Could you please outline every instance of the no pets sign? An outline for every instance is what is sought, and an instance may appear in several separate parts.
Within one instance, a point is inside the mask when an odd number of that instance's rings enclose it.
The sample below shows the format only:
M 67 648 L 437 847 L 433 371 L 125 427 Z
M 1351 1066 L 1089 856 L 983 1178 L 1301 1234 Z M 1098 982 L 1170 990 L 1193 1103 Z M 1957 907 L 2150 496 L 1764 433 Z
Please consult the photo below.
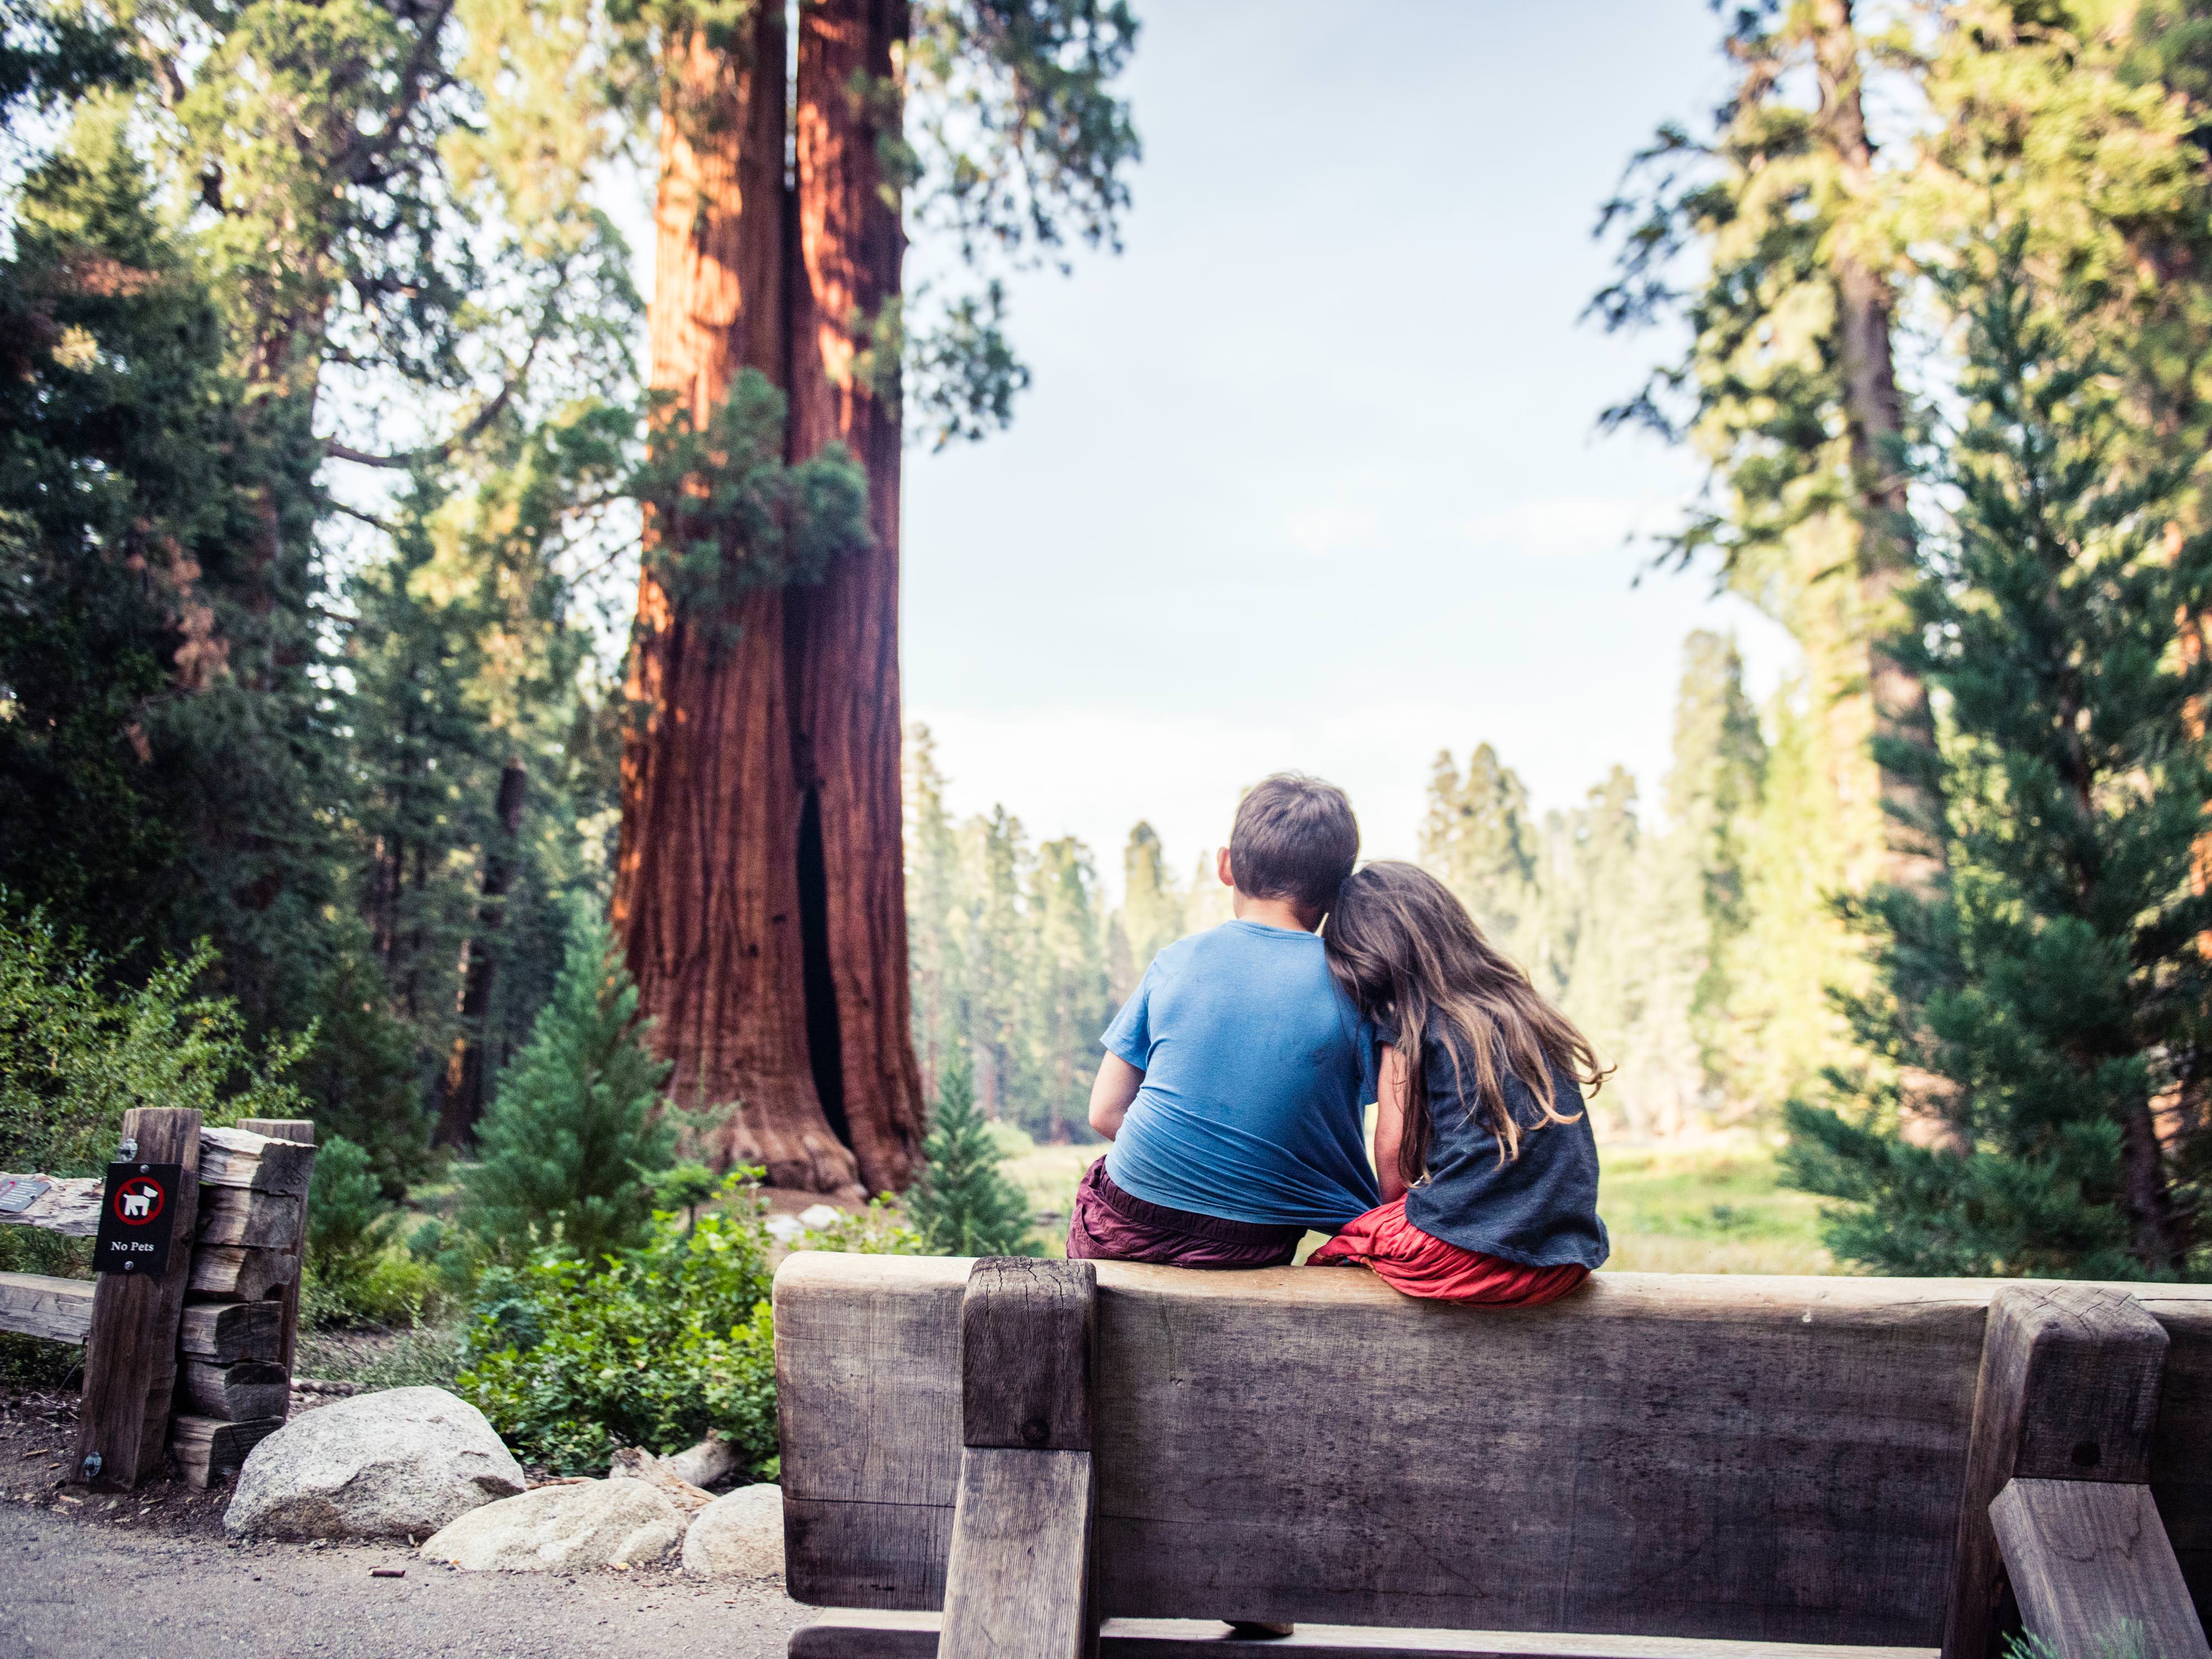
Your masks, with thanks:
M 94 1272 L 159 1278 L 167 1267 L 177 1197 L 183 1173 L 179 1164 L 119 1164 L 109 1165 L 95 1243 Z

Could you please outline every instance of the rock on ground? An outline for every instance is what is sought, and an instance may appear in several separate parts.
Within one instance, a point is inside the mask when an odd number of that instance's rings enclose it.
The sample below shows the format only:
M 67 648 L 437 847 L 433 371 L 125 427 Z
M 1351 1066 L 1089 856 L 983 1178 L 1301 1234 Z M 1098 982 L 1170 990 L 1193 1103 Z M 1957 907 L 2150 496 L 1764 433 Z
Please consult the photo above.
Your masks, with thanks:
M 472 1510 L 430 1538 L 420 1547 L 422 1557 L 473 1571 L 559 1571 L 652 1562 L 672 1549 L 684 1536 L 684 1519 L 671 1501 L 649 1482 L 626 1479 L 579 1481 L 548 1486 Z
M 683 1564 L 685 1572 L 697 1577 L 780 1577 L 784 1571 L 783 1512 L 780 1486 L 770 1483 L 744 1486 L 712 1502 L 693 1519 L 684 1540 Z
M 673 1471 L 672 1460 L 664 1460 L 637 1448 L 617 1449 L 612 1455 L 606 1479 L 612 1480 L 629 1479 L 644 1481 L 659 1490 L 687 1519 L 714 1501 L 714 1495 L 693 1484 Z
M 471 1510 L 525 1491 L 526 1474 L 479 1411 L 445 1389 L 420 1386 L 356 1395 L 301 1416 L 259 1443 L 247 1456 L 223 1522 L 232 1534 L 311 1539 L 417 1537 L 436 1531 Z

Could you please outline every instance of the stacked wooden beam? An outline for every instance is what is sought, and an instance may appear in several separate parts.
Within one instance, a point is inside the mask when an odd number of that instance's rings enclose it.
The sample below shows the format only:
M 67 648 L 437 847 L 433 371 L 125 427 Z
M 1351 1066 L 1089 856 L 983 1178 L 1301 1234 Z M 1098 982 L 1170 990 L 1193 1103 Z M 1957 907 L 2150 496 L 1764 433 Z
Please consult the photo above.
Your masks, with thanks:
M 250 1120 L 236 1127 L 202 1131 L 198 1216 L 189 1289 L 179 1338 L 179 1362 L 169 1447 L 189 1483 L 203 1489 L 283 1422 L 288 1413 L 307 1194 L 313 1163 L 313 1124 L 301 1121 Z

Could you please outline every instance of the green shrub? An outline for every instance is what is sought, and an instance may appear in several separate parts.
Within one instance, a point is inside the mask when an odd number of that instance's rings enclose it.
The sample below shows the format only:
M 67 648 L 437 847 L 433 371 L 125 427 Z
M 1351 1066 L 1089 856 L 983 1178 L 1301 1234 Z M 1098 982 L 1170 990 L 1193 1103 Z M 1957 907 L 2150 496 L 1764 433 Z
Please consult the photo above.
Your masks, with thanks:
M 492 1267 L 480 1280 L 477 1317 L 465 1339 L 457 1390 L 480 1407 L 518 1455 L 562 1472 L 599 1471 L 617 1446 L 638 1445 L 662 1454 L 684 1449 L 717 1429 L 750 1468 L 764 1468 L 777 1450 L 768 1236 L 749 1189 L 737 1187 L 736 1213 L 702 1212 L 690 1228 L 675 1214 L 656 1214 L 641 1248 L 594 1262 L 548 1254 L 520 1267 Z
M 273 1043 L 258 1054 L 246 1040 L 242 1016 L 232 1000 L 193 996 L 191 988 L 214 967 L 215 953 L 204 941 L 185 959 L 165 959 L 140 989 L 111 990 L 103 958 L 57 936 L 40 911 L 13 921 L 0 891 L 0 1168 L 72 1176 L 99 1174 L 113 1152 L 124 1110 L 135 1107 L 196 1107 L 210 1123 L 228 1123 L 242 1116 L 308 1116 L 301 1092 L 281 1079 L 306 1051 L 309 1039 Z
M 676 1131 L 654 1111 L 668 1068 L 645 1048 L 635 984 L 614 953 L 611 931 L 596 912 L 580 906 L 574 914 L 566 958 L 551 998 L 538 1016 L 529 1043 L 502 1074 L 498 1095 L 477 1130 L 482 1161 L 465 1176 L 466 1194 L 459 1220 L 483 1259 L 513 1264 L 548 1246 L 589 1261 L 639 1242 L 653 1212 L 650 1179 L 669 1164 Z
M 888 1197 L 878 1196 L 860 1214 L 846 1214 L 837 1222 L 822 1229 L 810 1229 L 795 1241 L 797 1248 L 843 1253 L 920 1255 L 933 1254 L 927 1240 L 903 1220 L 896 1206 Z

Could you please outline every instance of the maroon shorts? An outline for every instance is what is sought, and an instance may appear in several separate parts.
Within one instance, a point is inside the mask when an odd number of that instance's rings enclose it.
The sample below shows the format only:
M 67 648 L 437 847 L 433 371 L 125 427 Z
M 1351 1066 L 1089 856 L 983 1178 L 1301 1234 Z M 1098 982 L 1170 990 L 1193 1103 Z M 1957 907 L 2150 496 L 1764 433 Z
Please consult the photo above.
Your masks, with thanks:
M 1306 1230 L 1301 1226 L 1250 1224 L 1214 1218 L 1147 1202 L 1121 1190 L 1108 1176 L 1103 1155 L 1091 1164 L 1079 1185 L 1066 1243 L 1069 1259 L 1121 1260 L 1214 1269 L 1268 1267 L 1290 1265 Z

